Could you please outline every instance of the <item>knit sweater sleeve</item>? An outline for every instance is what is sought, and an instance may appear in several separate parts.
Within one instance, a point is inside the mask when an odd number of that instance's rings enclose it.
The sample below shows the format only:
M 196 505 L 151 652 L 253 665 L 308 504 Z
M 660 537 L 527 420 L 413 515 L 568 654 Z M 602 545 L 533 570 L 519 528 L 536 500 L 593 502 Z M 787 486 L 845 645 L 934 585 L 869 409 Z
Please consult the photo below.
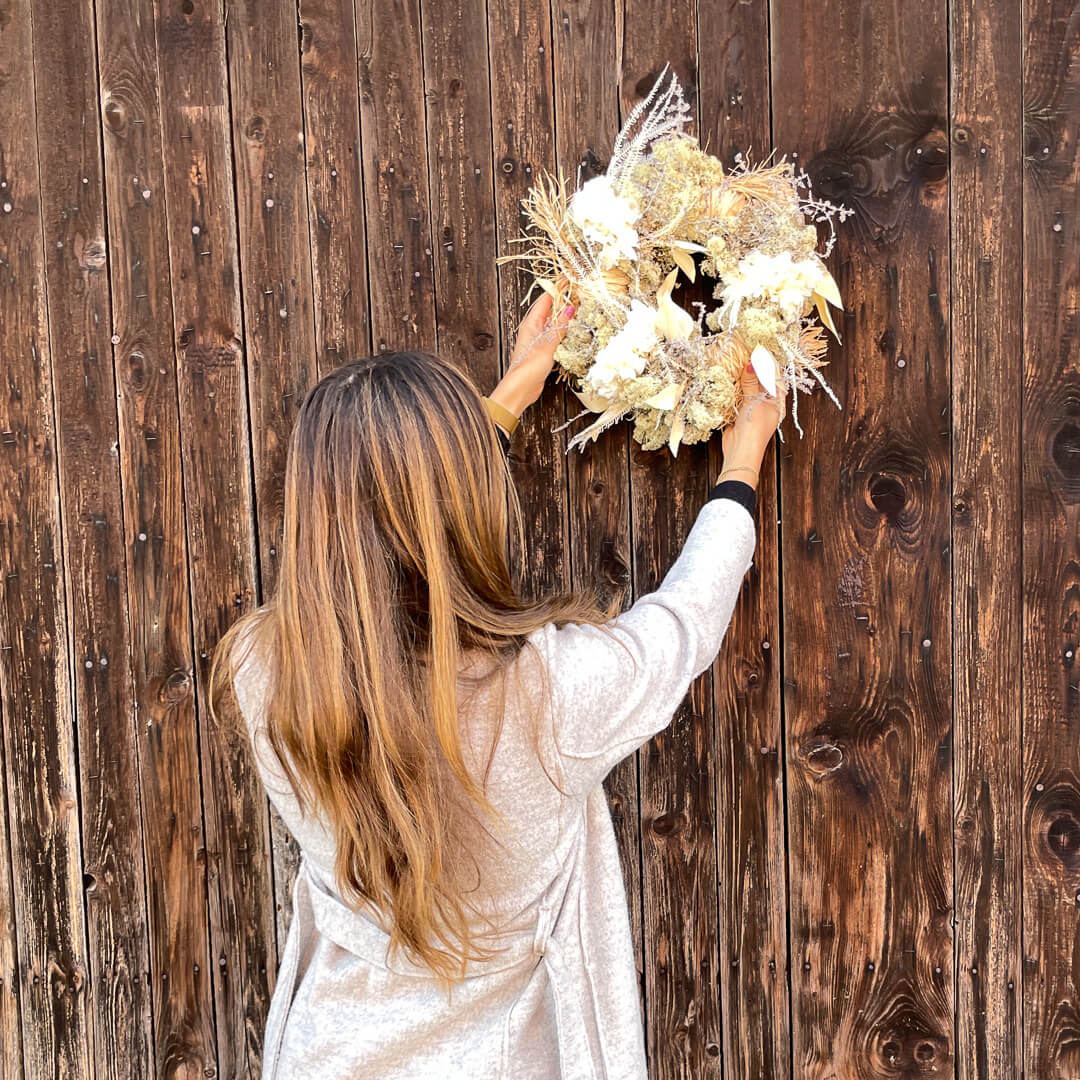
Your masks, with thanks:
M 551 733 L 563 781 L 572 792 L 582 794 L 599 784 L 615 765 L 669 724 L 694 679 L 709 667 L 719 651 L 756 546 L 756 519 L 744 503 L 729 497 L 712 497 L 704 503 L 676 560 L 656 590 L 642 596 L 624 612 L 600 626 L 572 623 L 557 627 L 550 622 L 532 635 L 541 652 L 549 696 Z

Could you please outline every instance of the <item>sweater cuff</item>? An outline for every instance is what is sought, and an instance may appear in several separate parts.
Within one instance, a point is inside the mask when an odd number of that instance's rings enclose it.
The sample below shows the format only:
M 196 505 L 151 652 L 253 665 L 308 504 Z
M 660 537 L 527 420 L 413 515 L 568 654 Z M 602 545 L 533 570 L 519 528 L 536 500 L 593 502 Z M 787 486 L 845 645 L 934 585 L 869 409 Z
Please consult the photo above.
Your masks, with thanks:
M 709 490 L 708 499 L 727 498 L 739 503 L 753 516 L 756 511 L 756 490 L 747 483 L 737 480 L 725 480 L 717 483 Z

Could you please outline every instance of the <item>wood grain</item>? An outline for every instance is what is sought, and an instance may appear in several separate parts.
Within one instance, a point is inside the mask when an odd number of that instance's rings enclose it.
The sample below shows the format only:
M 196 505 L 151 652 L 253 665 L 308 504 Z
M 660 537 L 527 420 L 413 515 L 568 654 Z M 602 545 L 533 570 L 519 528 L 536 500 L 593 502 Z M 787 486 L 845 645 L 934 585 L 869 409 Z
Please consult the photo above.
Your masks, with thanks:
M 356 3 L 356 25 L 361 119 L 364 198 L 369 226 L 367 235 L 373 347 L 377 351 L 436 347 L 433 243 L 428 181 L 423 65 L 419 0 L 385 0 L 381 3 Z
M 619 126 L 619 99 L 615 13 L 611 4 L 587 1 L 552 5 L 557 163 L 570 184 L 582 184 L 605 170 Z M 632 596 L 629 481 L 629 428 L 624 424 L 606 430 L 582 452 L 575 450 L 566 459 L 570 537 L 570 568 L 573 587 L 595 589 L 605 604 L 614 599 L 624 608 Z M 644 996 L 638 758 L 638 753 L 618 764 L 604 784 L 613 817 L 629 905 L 643 1011 Z M 584 411 L 573 391 L 563 390 L 567 421 Z M 584 418 L 568 429 L 568 436 L 589 421 Z
M 65 565 L 69 600 L 68 629 L 72 640 L 83 847 L 83 881 L 92 964 L 90 1006 L 94 1074 L 101 1078 L 151 1073 L 153 1066 L 146 893 L 128 610 L 125 528 L 122 504 L 104 196 L 93 7 L 82 0 L 33 5 L 37 105 L 48 122 L 38 124 L 37 153 L 44 182 L 41 203 L 52 350 Z
M 316 333 L 320 371 L 324 373 L 345 362 L 366 355 L 371 349 L 365 220 L 363 190 L 354 0 L 299 0 L 308 208 Z
M 669 726 L 640 751 L 642 870 L 647 1011 L 646 1031 L 651 1075 L 658 1077 L 720 1077 L 722 1036 L 718 964 L 719 960 L 715 767 L 716 734 L 711 669 L 696 680 Z M 676 458 L 666 451 L 646 452 L 632 439 L 630 449 L 633 574 L 636 597 L 655 589 L 676 558 L 706 496 L 710 480 L 707 443 L 681 447 Z M 623 117 L 652 88 L 664 65 L 657 58 L 667 60 L 682 83 L 694 117 L 690 133 L 699 133 L 696 52 L 697 29 L 695 5 L 687 0 L 664 4 L 649 2 L 626 6 L 620 93 Z
M 176 352 L 176 388 L 181 441 L 190 586 L 193 610 L 191 667 L 171 677 L 166 689 L 197 706 L 202 739 L 176 756 L 192 774 L 184 777 L 183 807 L 191 797 L 207 802 L 207 823 L 193 861 L 170 868 L 187 881 L 170 886 L 172 899 L 192 906 L 184 917 L 194 920 L 194 876 L 199 875 L 198 913 L 203 935 L 212 934 L 211 949 L 192 958 L 197 996 L 187 1004 L 200 1035 L 198 1067 L 230 1076 L 249 1066 L 261 1039 L 261 1029 L 241 1030 L 249 1008 L 264 1010 L 268 976 L 248 960 L 252 933 L 263 933 L 270 881 L 263 877 L 261 891 L 244 895 L 251 882 L 229 878 L 236 864 L 220 833 L 219 819 L 234 807 L 228 788 L 215 786 L 215 756 L 230 752 L 226 742 L 216 736 L 205 707 L 206 667 L 220 628 L 223 606 L 254 602 L 249 447 L 224 27 L 220 12 L 210 5 L 174 3 L 158 6 L 157 31 L 162 141 L 172 299 L 171 330 Z M 254 844 L 253 860 L 265 851 L 258 812 L 253 820 L 241 820 L 235 841 Z M 212 1039 L 216 1030 L 220 1048 L 210 1060 L 201 1040 Z M 210 963 L 217 968 L 223 955 L 227 966 L 212 985 Z M 241 928 L 235 924 L 250 899 L 253 909 Z M 193 717 L 185 730 L 195 738 Z M 184 834 L 195 836 L 193 823 Z
M 1021 547 L 1020 408 L 1002 408 L 1003 402 L 1020 402 L 1022 384 L 1022 236 L 1020 216 L 1009 211 L 1020 204 L 1022 191 L 1019 5 L 978 3 L 950 6 L 951 130 L 950 165 L 951 206 L 952 514 L 954 725 L 955 975 L 957 1078 L 1002 1080 L 1021 1075 L 1021 786 L 1021 673 L 1014 659 L 1021 654 L 1022 580 L 1016 571 Z
M 1075 5 L 1055 0 L 1028 8 L 1023 47 L 1023 393 L 1022 397 L 1023 637 L 1023 1065 L 1026 1076 L 1063 1080 L 1080 1076 L 1080 738 L 1080 700 L 1076 656 L 1080 635 L 1080 469 L 1080 335 L 1076 312 L 1080 309 L 1080 151 L 1080 23 Z
M 0 417 L 0 445 L 6 478 L 0 489 L 0 675 L 14 918 L 18 963 L 18 998 L 25 1077 L 86 1075 L 90 1068 L 86 918 L 84 909 L 67 597 L 65 592 L 52 376 L 39 179 L 51 186 L 52 178 L 39 176 L 36 144 L 35 52 L 29 3 L 8 0 L 0 5 L 0 75 L 9 122 L 0 129 L 0 350 L 4 359 Z M 70 205 L 75 193 L 49 189 L 48 204 L 54 208 L 62 193 Z M 50 105 L 49 88 L 42 87 L 43 103 Z
M 775 1080 L 791 1075 L 786 863 L 778 854 L 786 847 L 784 732 L 781 711 L 781 661 L 777 449 L 775 438 L 762 463 L 757 491 L 757 549 L 722 648 L 713 668 L 716 741 L 720 947 L 724 1075 Z M 764 6 L 699 4 L 699 52 L 706 48 L 709 62 L 700 65 L 701 146 L 733 169 L 738 151 L 754 162 L 765 159 L 771 146 L 768 12 Z M 710 476 L 715 479 L 724 467 L 720 437 L 710 440 Z M 818 409 L 831 407 L 820 397 L 813 405 Z M 711 286 L 703 299 L 715 306 Z
M 18 985 L 19 975 L 15 920 L 15 907 L 7 809 L 8 805 L 7 781 L 8 771 L 5 766 L 3 744 L 0 739 L 0 1080 L 24 1080 L 21 1024 L 19 1016 Z M 2 702 L 0 702 L 0 732 L 3 724 Z
M 844 348 L 830 347 L 830 380 L 844 410 L 818 399 L 801 411 L 805 440 L 787 432 L 782 464 L 785 706 L 787 723 L 793 1070 L 808 1080 L 948 1074 L 954 1070 L 951 698 L 950 463 L 948 340 L 949 282 L 946 25 L 944 4 L 895 9 L 879 3 L 872 24 L 858 7 L 837 9 L 824 21 L 816 4 L 777 0 L 771 13 L 774 145 L 779 154 L 798 154 L 819 194 L 854 209 L 828 262 L 845 302 L 838 324 Z
M 490 37 L 496 214 L 498 225 L 498 255 L 516 254 L 523 246 L 511 240 L 522 235 L 526 223 L 519 202 L 544 170 L 555 171 L 554 106 L 550 22 L 547 9 L 529 4 L 509 4 L 491 12 Z M 511 470 L 521 506 L 525 536 L 543 539 L 527 544 L 522 561 L 514 554 L 513 569 L 525 594 L 533 597 L 568 588 L 570 580 L 566 494 L 565 434 L 552 432 L 566 417 L 561 393 L 551 385 L 522 417 L 510 449 Z M 498 267 L 500 310 L 501 370 L 506 368 L 516 340 L 518 327 L 529 308 L 522 303 L 532 281 L 513 261 Z M 485 392 L 496 382 L 499 369 L 490 372 Z
M 493 387 L 499 376 L 499 302 L 495 257 L 495 209 L 492 174 L 492 93 L 488 70 L 488 31 L 484 0 L 455 0 L 438 5 L 421 4 L 429 182 L 435 275 L 434 283 L 439 356 L 469 372 L 484 393 Z M 491 14 L 496 25 L 509 13 L 502 5 Z M 508 55 L 501 60 L 522 79 L 523 73 Z M 503 39 L 508 46 L 527 40 L 520 35 Z M 500 168 L 505 177 L 508 161 L 500 158 Z

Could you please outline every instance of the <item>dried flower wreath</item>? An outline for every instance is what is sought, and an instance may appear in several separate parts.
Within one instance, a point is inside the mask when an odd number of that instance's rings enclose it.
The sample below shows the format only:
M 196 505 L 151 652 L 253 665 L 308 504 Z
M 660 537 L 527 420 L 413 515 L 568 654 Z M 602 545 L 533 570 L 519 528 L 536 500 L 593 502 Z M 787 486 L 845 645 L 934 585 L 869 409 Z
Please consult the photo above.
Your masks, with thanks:
M 530 245 L 524 252 L 503 256 L 497 261 L 525 260 L 536 285 L 552 294 L 556 311 L 569 302 L 577 308 L 554 357 L 560 374 L 587 409 L 555 431 L 592 412 L 600 416 L 570 440 L 567 449 L 584 444 L 624 417 L 634 420 L 633 437 L 647 450 L 697 443 L 734 420 L 740 405 L 742 371 L 750 361 L 766 393 L 779 395 L 783 414 L 788 389 L 792 390 L 792 417 L 799 431 L 795 394 L 820 384 L 839 407 L 839 401 L 820 373 L 828 347 L 822 325 L 812 320 L 812 310 L 840 341 L 827 305 L 842 306 L 839 291 L 823 262 L 835 243 L 834 215 L 842 221 L 854 211 L 811 196 L 809 178 L 786 161 L 751 168 L 741 153 L 730 172 L 683 130 L 691 114 L 679 82 L 666 66 L 650 92 L 631 112 L 616 139 L 608 168 L 568 196 L 565 179 L 544 174 L 522 202 L 532 232 L 517 239 Z M 712 296 L 723 303 L 710 311 L 699 301 L 697 319 L 671 298 L 680 272 L 692 283 L 698 272 L 717 281 Z M 824 251 L 818 256 L 818 221 L 830 225 Z

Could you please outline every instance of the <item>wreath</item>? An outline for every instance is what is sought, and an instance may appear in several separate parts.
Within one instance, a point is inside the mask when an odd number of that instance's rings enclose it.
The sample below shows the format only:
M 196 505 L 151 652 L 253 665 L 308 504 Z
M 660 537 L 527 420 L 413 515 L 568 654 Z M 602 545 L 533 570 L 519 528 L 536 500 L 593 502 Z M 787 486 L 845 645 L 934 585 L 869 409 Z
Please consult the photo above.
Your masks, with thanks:
M 799 431 L 796 395 L 821 385 L 839 408 L 840 403 L 820 372 L 827 350 L 826 328 L 839 338 L 827 305 L 842 306 L 838 287 L 823 262 L 835 244 L 834 217 L 842 221 L 854 211 L 811 196 L 809 178 L 787 161 L 751 167 L 741 152 L 729 171 L 683 130 L 691 115 L 680 84 L 666 65 L 650 92 L 632 111 L 617 136 L 607 170 L 568 194 L 565 178 L 544 173 L 521 202 L 529 225 L 519 240 L 530 247 L 497 261 L 524 260 L 534 279 L 527 300 L 537 285 L 553 295 L 553 311 L 572 303 L 576 308 L 554 356 L 559 374 L 586 408 L 556 431 L 591 413 L 599 416 L 569 440 L 567 450 L 584 445 L 620 419 L 633 420 L 633 437 L 646 451 L 695 443 L 733 422 L 741 405 L 741 374 L 750 362 L 766 393 L 778 396 L 783 419 L 790 390 L 792 419 Z M 677 301 L 676 288 L 696 281 L 715 278 L 711 296 L 719 306 L 693 300 L 696 317 Z M 818 222 L 830 227 L 820 255 Z

